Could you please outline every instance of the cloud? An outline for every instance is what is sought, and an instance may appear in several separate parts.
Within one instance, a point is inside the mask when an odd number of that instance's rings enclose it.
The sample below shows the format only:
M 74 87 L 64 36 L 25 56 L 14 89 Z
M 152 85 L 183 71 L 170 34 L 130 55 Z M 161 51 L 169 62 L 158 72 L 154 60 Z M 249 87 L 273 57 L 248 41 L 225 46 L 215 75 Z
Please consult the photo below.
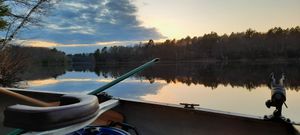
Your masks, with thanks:
M 25 45 L 23 46 L 41 47 L 55 48 L 62 51 L 66 52 L 68 54 L 87 53 L 92 53 L 96 50 L 98 49 L 102 49 L 103 47 L 120 46 L 130 46 L 135 45 L 140 42 L 149 42 L 147 41 L 115 41 L 99 42 L 92 44 L 78 44 L 80 43 L 72 44 L 61 44 L 54 42 L 45 41 L 37 40 L 17 40 L 19 41 L 14 41 L 18 44 Z
M 107 93 L 115 97 L 119 97 L 133 99 L 137 99 L 141 100 L 142 95 L 143 96 L 150 95 L 156 95 L 162 87 L 166 85 L 167 84 L 157 83 L 151 84 L 148 82 L 143 82 L 145 83 L 139 82 L 129 82 L 125 81 L 112 87 L 106 90 Z M 56 92 L 77 93 L 87 93 L 100 87 L 107 84 L 107 82 L 89 81 L 84 81 L 86 80 L 81 81 L 73 80 L 74 81 L 70 80 L 69 81 L 65 81 L 49 82 L 42 82 L 46 84 L 38 85 L 36 85 L 37 82 L 30 82 L 31 86 L 30 85 L 30 89 L 36 90 L 49 91 Z
M 30 89 L 37 90 L 50 91 L 57 92 L 80 93 L 87 93 L 100 87 L 105 85 L 115 79 L 111 77 L 106 78 L 102 76 L 98 76 L 92 72 L 67 72 L 65 75 L 59 76 L 55 79 L 51 79 L 32 81 L 28 82 Z M 137 99 L 141 100 L 141 97 L 148 95 L 156 95 L 162 87 L 163 87 L 167 84 L 164 82 L 157 81 L 151 84 L 150 84 L 148 80 L 143 80 L 143 81 L 133 78 L 135 77 L 130 77 L 122 82 L 106 90 L 107 93 L 115 97 L 120 97 L 124 98 Z
M 137 7 L 129 0 L 88 0 L 90 1 L 82 0 L 64 0 L 59 3 L 51 10 L 49 15 L 42 20 L 44 20 L 43 27 L 32 27 L 29 29 L 22 32 L 20 36 L 25 39 L 29 39 L 40 40 L 50 42 L 54 42 L 60 44 L 95 44 L 99 42 L 120 41 L 131 41 L 155 39 L 159 39 L 164 38 L 155 28 L 147 28 L 142 26 L 136 15 Z

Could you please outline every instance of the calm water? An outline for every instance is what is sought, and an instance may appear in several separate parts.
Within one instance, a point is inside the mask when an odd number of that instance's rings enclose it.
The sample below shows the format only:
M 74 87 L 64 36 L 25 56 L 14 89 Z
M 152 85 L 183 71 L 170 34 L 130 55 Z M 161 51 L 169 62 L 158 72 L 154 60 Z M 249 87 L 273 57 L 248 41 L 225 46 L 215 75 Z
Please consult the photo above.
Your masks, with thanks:
M 260 116 L 268 115 L 272 113 L 275 108 L 269 109 L 265 106 L 265 101 L 271 98 L 271 94 L 270 90 L 267 86 L 269 73 L 273 72 L 278 73 L 285 72 L 287 79 L 285 83 L 287 88 L 287 102 L 288 108 L 283 108 L 283 115 L 295 121 L 300 122 L 300 92 L 298 92 L 300 87 L 300 66 L 296 64 L 243 64 L 239 63 L 231 64 L 215 64 L 193 63 L 171 63 L 167 64 L 159 64 L 155 66 L 110 88 L 106 92 L 113 96 L 125 98 L 176 104 L 183 102 L 200 104 L 200 107 L 231 112 Z M 86 93 L 102 86 L 129 70 L 137 65 L 127 65 L 118 65 L 90 67 L 75 66 L 66 70 L 61 71 L 57 68 L 55 74 L 51 68 L 42 69 L 34 75 L 36 77 L 27 77 L 30 81 L 24 81 L 23 85 L 35 90 L 75 93 Z

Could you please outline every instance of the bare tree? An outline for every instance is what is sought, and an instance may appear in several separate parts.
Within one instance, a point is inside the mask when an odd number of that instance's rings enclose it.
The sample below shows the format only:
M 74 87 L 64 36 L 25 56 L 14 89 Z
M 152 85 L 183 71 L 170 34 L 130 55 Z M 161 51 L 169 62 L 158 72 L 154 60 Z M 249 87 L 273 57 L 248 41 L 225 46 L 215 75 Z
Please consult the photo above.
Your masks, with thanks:
M 51 6 L 52 4 L 56 2 L 56 0 L 4 0 L 4 4 L 8 6 L 9 9 L 7 13 L 6 11 L 6 16 L 5 18 L 7 23 L 7 27 L 5 30 L 5 36 L 2 40 L 0 47 L 1 51 L 3 51 L 10 43 L 16 36 L 20 30 L 28 25 L 38 25 L 41 20 L 40 21 L 40 17 L 46 13 Z
M 0 54 L 0 60 L 1 58 L 0 67 L 0 86 L 9 87 L 15 86 L 16 83 L 21 80 L 19 77 L 17 77 L 19 73 L 23 71 L 25 68 L 26 63 L 27 65 L 27 56 L 25 53 L 19 52 L 22 50 L 20 49 L 13 49 L 13 50 L 10 48 L 7 49 L 1 53 Z
M 12 46 L 12 42 L 16 37 L 20 30 L 28 26 L 35 25 L 39 24 L 41 21 L 40 17 L 44 15 L 48 10 L 57 0 L 0 0 L 0 24 L 2 24 L 2 30 L 6 35 L 2 35 L 0 43 L 0 85 L 5 86 L 10 86 L 21 80 L 16 76 L 24 70 L 27 65 L 26 58 L 25 54 L 21 52 L 16 51 Z

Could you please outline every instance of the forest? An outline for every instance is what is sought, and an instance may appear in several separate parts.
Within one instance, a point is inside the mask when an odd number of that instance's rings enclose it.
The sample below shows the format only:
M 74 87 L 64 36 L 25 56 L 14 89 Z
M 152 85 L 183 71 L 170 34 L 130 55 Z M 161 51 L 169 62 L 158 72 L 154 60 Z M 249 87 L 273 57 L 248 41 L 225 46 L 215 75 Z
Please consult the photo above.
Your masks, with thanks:
M 242 61 L 265 60 L 296 60 L 300 59 L 300 26 L 284 29 L 278 27 L 272 28 L 265 32 L 258 32 L 252 29 L 249 29 L 244 32 L 237 32 L 235 33 L 220 35 L 214 32 L 197 37 L 191 37 L 187 36 L 186 38 L 168 40 L 156 43 L 152 40 L 147 43 L 142 43 L 132 46 L 121 46 L 105 47 L 101 49 L 97 49 L 94 53 L 94 56 L 97 63 L 120 62 L 131 62 L 148 60 L 156 57 L 161 58 L 162 61 Z
M 31 47 L 17 46 L 15 45 L 8 48 L 7 47 L 5 52 L 0 53 L 0 73 L 1 77 L 0 78 L 0 84 L 3 86 L 12 86 L 17 82 L 22 80 L 21 77 L 24 74 L 30 69 L 41 66 L 50 66 L 53 68 L 57 66 L 62 67 L 66 66 L 68 62 L 68 60 L 64 52 L 59 51 L 54 48 L 54 49 L 45 48 L 41 47 Z
M 232 33 L 228 35 L 225 34 L 221 36 L 214 32 L 198 37 L 188 37 L 177 40 L 175 39 L 156 43 L 152 40 L 150 40 L 146 43 L 142 43 L 131 46 L 121 46 L 105 47 L 101 49 L 97 49 L 94 53 L 84 54 L 67 54 L 54 48 L 31 47 L 17 46 L 15 45 L 7 48 L 5 52 L 0 53 L 1 67 L 0 73 L 2 76 L 0 83 L 3 86 L 10 86 L 19 81 L 22 80 L 18 75 L 23 74 L 27 69 L 38 65 L 55 67 L 56 66 L 60 66 L 64 68 L 71 67 L 77 70 L 93 70 L 98 71 L 96 67 L 111 63 L 138 63 L 149 60 L 156 57 L 160 58 L 162 62 L 191 62 L 189 61 L 202 62 L 245 62 L 254 61 L 264 63 L 270 63 L 278 61 L 282 62 L 291 61 L 294 63 L 299 63 L 300 57 L 300 28 L 298 25 L 297 27 L 285 29 L 278 27 L 273 28 L 264 33 L 249 29 L 244 32 Z M 171 79 L 163 78 L 167 80 L 173 80 Z M 213 87 L 212 83 L 208 85 Z

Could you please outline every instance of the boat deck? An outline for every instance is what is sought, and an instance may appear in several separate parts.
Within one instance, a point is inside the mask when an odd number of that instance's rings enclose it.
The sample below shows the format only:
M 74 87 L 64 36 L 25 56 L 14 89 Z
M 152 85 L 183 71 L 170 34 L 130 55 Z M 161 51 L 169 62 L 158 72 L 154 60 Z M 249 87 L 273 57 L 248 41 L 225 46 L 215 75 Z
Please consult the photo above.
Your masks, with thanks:
M 186 134 L 193 135 L 197 135 L 201 134 L 206 135 L 266 135 L 289 135 L 298 134 L 292 126 L 287 124 L 277 123 L 262 120 L 258 117 L 245 117 L 241 115 L 234 115 L 227 113 L 219 112 L 211 110 L 203 109 L 198 109 L 192 110 L 169 106 L 162 106 L 158 104 L 152 104 L 140 102 L 127 101 L 123 100 L 117 110 L 127 117 L 125 119 L 128 124 L 135 125 L 142 135 L 166 135 L 170 134 L 175 135 L 182 135 Z
M 290 135 L 299 134 L 292 125 L 267 121 L 265 121 L 258 117 L 246 116 L 205 109 L 197 108 L 199 109 L 185 109 L 181 106 L 161 104 L 159 103 L 152 103 L 120 99 L 120 105 L 113 109 L 124 115 L 125 122 L 136 127 L 141 135 L 167 135 L 171 134 L 176 135 L 182 135 L 186 134 L 193 135 L 197 135 L 201 134 L 206 135 L 244 135 L 284 135 Z M 17 103 L 20 104 L 24 103 L 13 98 L 0 94 L 0 135 L 5 134 L 13 130 L 11 128 L 3 127 L 3 112 L 6 106 L 12 105 Z M 59 97 L 63 94 L 55 93 L 43 93 L 18 91 L 23 94 L 50 102 L 58 101 Z

